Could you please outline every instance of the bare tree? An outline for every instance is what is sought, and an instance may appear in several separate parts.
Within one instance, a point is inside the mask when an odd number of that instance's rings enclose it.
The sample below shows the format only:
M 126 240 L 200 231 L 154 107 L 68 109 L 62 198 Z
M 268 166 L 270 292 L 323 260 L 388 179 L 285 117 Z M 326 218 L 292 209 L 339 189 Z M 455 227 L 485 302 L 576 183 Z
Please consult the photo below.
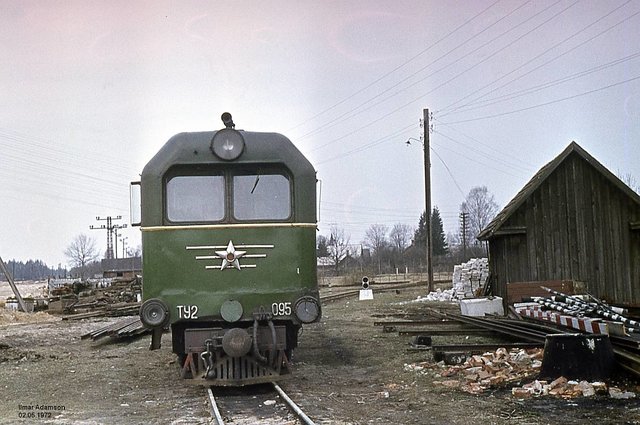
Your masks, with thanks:
M 470 232 L 473 239 L 483 230 L 496 215 L 499 209 L 498 205 L 495 201 L 494 196 L 490 194 L 486 186 L 479 186 L 471 189 L 465 200 L 461 205 L 460 210 L 468 214 L 468 223 Z
M 378 264 L 378 273 L 381 273 L 381 261 L 384 250 L 388 245 L 387 235 L 388 231 L 388 226 L 381 224 L 372 224 L 365 233 L 364 245 L 371 248 Z
M 139 243 L 135 248 L 127 248 L 127 252 L 130 257 L 141 257 L 142 255 L 142 247 Z
M 630 173 L 624 173 L 624 174 L 619 171 L 618 172 L 618 177 L 628 186 L 633 190 L 638 193 L 640 193 L 640 185 L 634 176 Z
M 412 226 L 402 223 L 398 223 L 393 226 L 389 235 L 391 243 L 396 250 L 401 253 L 409 246 L 411 241 L 411 237 L 414 231 Z
M 336 275 L 338 272 L 340 263 L 348 254 L 348 247 L 350 240 L 350 236 L 345 234 L 344 229 L 340 228 L 336 225 L 332 225 L 330 228 L 330 234 L 328 242 L 328 248 L 330 256 L 335 265 Z
M 80 234 L 73 239 L 64 252 L 64 254 L 69 260 L 70 265 L 79 269 L 81 274 L 81 278 L 83 278 L 88 264 L 97 260 L 99 255 L 95 240 L 84 234 Z

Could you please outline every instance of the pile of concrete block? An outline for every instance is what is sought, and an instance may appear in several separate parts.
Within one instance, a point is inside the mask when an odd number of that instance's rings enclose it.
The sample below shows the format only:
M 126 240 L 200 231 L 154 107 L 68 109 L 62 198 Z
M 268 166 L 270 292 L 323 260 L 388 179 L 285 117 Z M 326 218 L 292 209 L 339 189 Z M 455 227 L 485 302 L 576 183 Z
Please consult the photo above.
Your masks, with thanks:
M 488 262 L 488 258 L 480 258 L 476 259 L 472 259 L 465 263 L 459 265 L 455 265 L 454 268 L 452 283 L 456 298 L 460 299 L 467 298 L 473 298 L 485 284 L 488 278 L 489 273 Z

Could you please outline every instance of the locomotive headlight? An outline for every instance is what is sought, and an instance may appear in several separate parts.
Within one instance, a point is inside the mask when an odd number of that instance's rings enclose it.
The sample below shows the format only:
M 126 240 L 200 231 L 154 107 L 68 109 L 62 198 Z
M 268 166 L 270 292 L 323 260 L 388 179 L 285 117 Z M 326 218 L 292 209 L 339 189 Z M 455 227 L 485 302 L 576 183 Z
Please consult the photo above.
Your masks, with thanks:
M 146 327 L 151 328 L 163 327 L 167 325 L 170 318 L 169 309 L 165 302 L 155 298 L 147 300 L 143 303 L 140 309 L 140 318 L 142 322 Z
M 237 159 L 242 153 L 244 149 L 244 139 L 241 133 L 231 128 L 227 128 L 218 131 L 213 138 L 211 142 L 211 149 L 213 153 L 221 159 L 229 161 Z
M 318 302 L 316 298 L 310 297 L 303 297 L 296 302 L 294 310 L 296 315 L 301 322 L 306 324 L 311 323 L 315 321 L 319 318 L 320 314 L 320 307 Z

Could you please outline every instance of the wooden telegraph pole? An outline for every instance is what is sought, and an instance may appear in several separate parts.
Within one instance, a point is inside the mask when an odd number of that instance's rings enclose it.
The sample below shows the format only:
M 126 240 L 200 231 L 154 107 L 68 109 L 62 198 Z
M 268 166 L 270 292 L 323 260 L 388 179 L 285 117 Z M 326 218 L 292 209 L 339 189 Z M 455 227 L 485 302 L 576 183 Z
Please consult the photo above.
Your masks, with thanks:
M 429 110 L 424 108 L 423 113 L 424 145 L 424 157 L 425 179 L 425 220 L 426 242 L 426 254 L 428 281 L 428 291 L 431 292 L 434 290 L 432 257 L 432 229 L 431 217 L 432 213 L 431 208 L 431 190 L 430 167 L 430 127 Z

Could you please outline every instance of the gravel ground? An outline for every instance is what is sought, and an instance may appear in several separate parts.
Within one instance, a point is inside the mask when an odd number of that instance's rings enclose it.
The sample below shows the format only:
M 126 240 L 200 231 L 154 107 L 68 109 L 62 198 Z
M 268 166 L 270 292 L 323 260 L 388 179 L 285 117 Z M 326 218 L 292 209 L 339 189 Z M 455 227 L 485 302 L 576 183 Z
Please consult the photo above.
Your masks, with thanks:
M 383 333 L 382 328 L 372 325 L 375 320 L 419 319 L 424 316 L 424 303 L 401 303 L 415 298 L 423 292 L 418 289 L 404 289 L 396 293 L 376 294 L 373 301 L 346 300 L 333 302 L 323 308 L 323 321 L 306 327 L 294 356 L 294 376 L 280 384 L 317 424 L 529 424 L 640 423 L 640 400 L 613 400 L 604 396 L 576 399 L 539 398 L 519 400 L 512 396 L 510 388 L 495 389 L 476 396 L 435 383 L 442 377 L 405 370 L 404 364 L 431 361 L 429 352 L 407 351 L 409 337 L 400 337 L 395 333 Z M 24 316 L 0 316 L 0 386 L 3 395 L 0 401 L 0 423 L 103 424 L 211 424 L 204 389 L 178 380 L 178 368 L 170 351 L 170 334 L 164 334 L 162 350 L 150 352 L 148 337 L 125 343 L 93 342 L 79 339 L 81 335 L 121 319 L 87 319 L 80 321 L 63 321 L 40 315 L 36 322 L 25 322 Z M 458 337 L 435 337 L 434 343 L 454 343 Z

